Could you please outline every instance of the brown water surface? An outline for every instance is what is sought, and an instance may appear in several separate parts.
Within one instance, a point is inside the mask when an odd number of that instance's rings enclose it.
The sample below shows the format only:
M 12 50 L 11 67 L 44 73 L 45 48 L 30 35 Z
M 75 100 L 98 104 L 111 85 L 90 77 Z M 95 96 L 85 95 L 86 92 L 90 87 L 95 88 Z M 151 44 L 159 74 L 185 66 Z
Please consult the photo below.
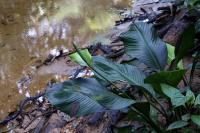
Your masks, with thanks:
M 79 45 L 84 45 L 95 36 L 104 33 L 113 27 L 115 20 L 119 20 L 116 9 L 122 9 L 129 6 L 130 4 L 129 0 L 0 0 L 0 120 L 16 108 L 19 101 L 25 97 L 25 94 L 32 94 L 45 87 L 46 83 L 55 75 L 40 75 L 36 74 L 32 64 L 37 61 L 44 60 L 52 48 L 70 48 L 71 46 L 72 36 L 79 40 Z M 23 77 L 28 77 L 32 74 L 31 84 L 23 87 L 23 90 L 19 90 L 19 85 L 17 88 L 17 82 Z

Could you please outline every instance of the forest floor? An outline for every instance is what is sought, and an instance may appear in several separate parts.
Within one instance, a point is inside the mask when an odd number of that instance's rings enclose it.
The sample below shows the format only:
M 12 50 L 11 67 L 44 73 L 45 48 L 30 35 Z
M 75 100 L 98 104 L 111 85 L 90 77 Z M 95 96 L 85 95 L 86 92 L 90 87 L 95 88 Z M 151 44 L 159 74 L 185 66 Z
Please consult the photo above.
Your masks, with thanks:
M 38 132 L 47 133 L 61 133 L 59 132 L 68 133 L 108 133 L 112 132 L 112 125 L 119 126 L 125 123 L 132 124 L 137 129 L 142 128 L 139 123 L 120 119 L 120 112 L 116 111 L 111 111 L 104 113 L 98 113 L 84 117 L 72 117 L 52 107 L 52 105 L 46 100 L 43 95 L 41 95 L 30 98 L 26 98 L 20 105 L 18 110 L 10 114 L 7 119 L 8 125 L 8 130 L 17 133 L 29 132 L 40 133 Z M 187 26 L 187 21 L 183 21 L 181 18 L 182 13 L 177 13 L 173 14 L 173 9 L 171 3 L 155 3 L 152 1 L 141 1 L 133 5 L 133 11 L 125 11 L 121 14 L 124 15 L 124 19 L 116 22 L 116 25 L 111 31 L 104 35 L 104 39 L 92 46 L 88 46 L 89 51 L 93 55 L 103 55 L 112 59 L 119 63 L 126 60 L 127 56 L 123 52 L 123 43 L 117 38 L 121 33 L 127 30 L 132 21 L 145 21 L 147 20 L 155 23 L 159 26 L 159 23 L 166 23 L 158 27 L 158 31 L 165 42 L 167 42 L 173 45 L 177 42 L 183 32 L 184 27 Z M 39 73 L 54 73 L 52 72 L 61 73 L 67 73 L 61 68 L 65 67 L 69 69 L 67 72 L 70 78 L 87 77 L 91 75 L 90 71 L 86 68 L 78 65 L 72 62 L 68 56 L 73 50 L 68 51 L 70 52 L 66 52 L 61 51 L 61 54 L 57 56 L 50 56 L 46 61 L 41 64 L 38 64 L 37 68 Z M 159 11 L 158 9 L 161 7 L 171 11 L 171 17 L 166 17 L 162 16 L 158 17 Z M 198 75 L 200 75 L 198 71 L 195 81 L 194 87 L 198 92 L 200 87 L 199 83 L 200 83 Z M 190 56 L 189 56 L 183 60 L 185 67 L 192 62 Z M 50 81 L 48 84 L 54 83 L 56 81 Z M 15 117 L 12 115 L 17 113 L 19 114 Z M 13 121 L 9 121 L 9 119 L 16 119 Z M 177 18 L 172 20 L 172 16 L 173 17 Z M 108 44 L 104 43 L 111 42 Z

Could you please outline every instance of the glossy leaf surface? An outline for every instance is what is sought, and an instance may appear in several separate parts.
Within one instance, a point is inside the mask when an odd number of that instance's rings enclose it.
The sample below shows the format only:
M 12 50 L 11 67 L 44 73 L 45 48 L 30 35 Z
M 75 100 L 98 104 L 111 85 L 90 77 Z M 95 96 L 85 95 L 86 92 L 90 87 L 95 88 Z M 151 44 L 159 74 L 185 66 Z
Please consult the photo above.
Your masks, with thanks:
M 157 35 L 155 31 L 155 30 L 151 24 L 147 24 L 142 22 L 138 23 L 135 23 L 131 25 L 129 30 L 126 32 L 121 34 L 121 38 L 124 43 L 126 53 L 132 57 L 135 58 L 139 59 L 139 60 L 148 66 L 156 69 L 163 70 L 165 67 L 167 63 L 167 49 L 165 44 Z
M 158 84 L 163 83 L 176 87 L 181 80 L 182 80 L 184 75 L 186 71 L 184 70 L 176 70 L 174 71 L 164 71 L 156 73 L 147 77 L 145 80 L 146 83 L 156 83 Z
M 111 61 L 105 58 L 100 56 L 95 56 L 97 57 L 93 57 L 93 68 L 97 71 L 96 75 L 101 78 L 101 77 L 102 76 L 108 79 L 108 80 L 112 82 L 119 81 L 123 81 L 128 83 L 131 85 L 135 85 L 143 88 L 147 91 L 153 95 L 155 93 L 151 86 L 147 84 L 144 84 L 144 82 L 145 74 L 142 72 L 136 67 L 130 65 L 124 64 L 120 64 L 114 63 Z M 98 73 L 102 74 L 100 75 L 98 75 Z
M 75 53 L 69 55 L 69 56 L 71 59 L 73 61 L 77 63 L 82 66 L 88 66 L 78 53 L 79 52 L 75 52 Z M 81 53 L 90 65 L 92 62 L 92 57 L 88 50 L 89 49 L 83 49 L 85 50 L 80 50 Z
M 178 107 L 184 105 L 185 105 L 186 100 L 184 95 L 182 94 L 181 93 L 179 90 L 171 86 L 164 84 L 162 84 L 161 87 L 162 92 L 168 97 L 170 98 L 171 102 L 174 107 Z
M 181 128 L 187 126 L 189 123 L 185 121 L 177 121 L 173 123 L 168 126 L 167 130 L 171 130 Z
M 51 86 L 53 87 L 48 87 L 46 92 L 46 96 L 52 105 L 53 105 L 62 111 L 69 113 L 77 114 L 78 116 L 85 115 L 96 112 L 99 112 L 107 110 L 119 110 L 127 107 L 136 102 L 133 100 L 120 97 L 113 93 L 109 91 L 95 80 L 91 78 L 87 79 L 80 78 L 78 79 L 77 79 L 66 81 L 62 83 Z
M 200 115 L 192 115 L 191 118 L 192 122 L 193 122 L 199 126 L 200 128 Z

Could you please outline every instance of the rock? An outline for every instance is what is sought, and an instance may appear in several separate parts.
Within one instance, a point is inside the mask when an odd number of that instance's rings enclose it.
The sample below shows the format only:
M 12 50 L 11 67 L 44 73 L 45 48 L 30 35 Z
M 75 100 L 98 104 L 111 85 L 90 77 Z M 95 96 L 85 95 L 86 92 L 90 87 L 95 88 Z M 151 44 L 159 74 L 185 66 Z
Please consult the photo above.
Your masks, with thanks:
M 39 68 L 38 69 L 37 73 L 40 75 L 54 74 L 55 75 L 65 75 L 70 76 L 74 74 L 74 73 L 79 67 L 78 65 L 70 60 L 69 57 L 60 57 L 59 59 L 53 60 L 55 61 L 48 65 L 43 65 Z
M 61 119 L 60 117 L 57 113 L 53 113 L 55 114 L 52 114 L 45 127 L 44 126 L 42 132 L 44 133 L 55 132 L 59 130 L 59 128 L 61 128 L 65 125 L 67 121 L 63 120 L 62 121 L 62 117 Z

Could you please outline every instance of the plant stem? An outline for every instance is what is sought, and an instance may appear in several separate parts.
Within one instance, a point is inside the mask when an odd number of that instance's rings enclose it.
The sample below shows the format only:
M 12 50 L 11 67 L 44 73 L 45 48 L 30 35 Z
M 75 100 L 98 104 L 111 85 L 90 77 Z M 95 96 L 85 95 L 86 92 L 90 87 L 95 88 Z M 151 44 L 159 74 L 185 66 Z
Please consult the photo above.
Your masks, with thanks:
M 86 58 L 85 60 L 85 58 L 77 47 L 73 41 L 72 44 L 75 49 L 83 60 L 88 66 L 89 67 L 96 73 L 100 76 L 107 81 L 117 89 L 120 90 L 115 84 L 105 77 L 100 73 L 96 70 L 95 70 L 93 66 L 91 66 L 91 65 L 87 60 Z M 132 99 L 129 95 L 123 92 L 126 96 L 127 98 Z
M 163 133 L 162 129 L 160 129 L 160 127 L 156 125 L 152 119 L 148 116 L 144 115 L 146 114 L 141 113 L 136 109 L 132 107 L 130 108 L 139 115 L 143 117 L 154 129 L 155 131 L 159 133 Z M 93 68 L 94 67 L 90 65 L 90 64 L 85 58 L 80 51 L 76 46 L 74 43 L 72 43 L 74 47 L 80 56 L 83 60 L 84 62 L 85 60 L 85 62 L 88 66 L 89 67 L 100 76 L 110 83 L 115 87 L 119 89 L 120 91 L 120 89 L 109 80 L 98 72 L 98 71 Z M 127 97 L 131 99 L 130 95 L 129 97 L 128 95 L 129 94 L 124 93 Z
M 166 112 L 161 111 L 152 101 L 151 103 L 152 100 L 148 98 L 147 94 L 144 92 L 143 92 L 145 97 L 152 106 L 160 112 L 163 116 L 167 117 L 165 113 Z
M 153 99 L 155 103 L 156 102 L 160 107 L 163 112 L 165 117 L 166 117 L 167 120 L 168 118 L 168 117 L 167 113 L 164 108 L 158 100 L 152 96 L 151 95 L 152 99 L 152 101 Z
M 162 129 L 157 125 L 156 125 L 152 119 L 148 116 L 147 116 L 144 114 L 140 112 L 136 109 L 133 107 L 130 108 L 136 113 L 144 118 L 152 127 L 157 133 L 164 133 Z
M 183 80 L 185 86 L 188 86 L 189 84 L 188 80 L 187 79 L 186 75 L 184 75 Z
M 100 76 L 110 83 L 115 87 L 119 89 L 119 88 L 106 78 L 102 75 L 96 70 L 92 67 L 94 66 L 91 66 L 91 65 L 85 58 L 77 47 L 74 43 L 72 43 L 75 49 L 83 60 L 88 66 L 89 67 Z

